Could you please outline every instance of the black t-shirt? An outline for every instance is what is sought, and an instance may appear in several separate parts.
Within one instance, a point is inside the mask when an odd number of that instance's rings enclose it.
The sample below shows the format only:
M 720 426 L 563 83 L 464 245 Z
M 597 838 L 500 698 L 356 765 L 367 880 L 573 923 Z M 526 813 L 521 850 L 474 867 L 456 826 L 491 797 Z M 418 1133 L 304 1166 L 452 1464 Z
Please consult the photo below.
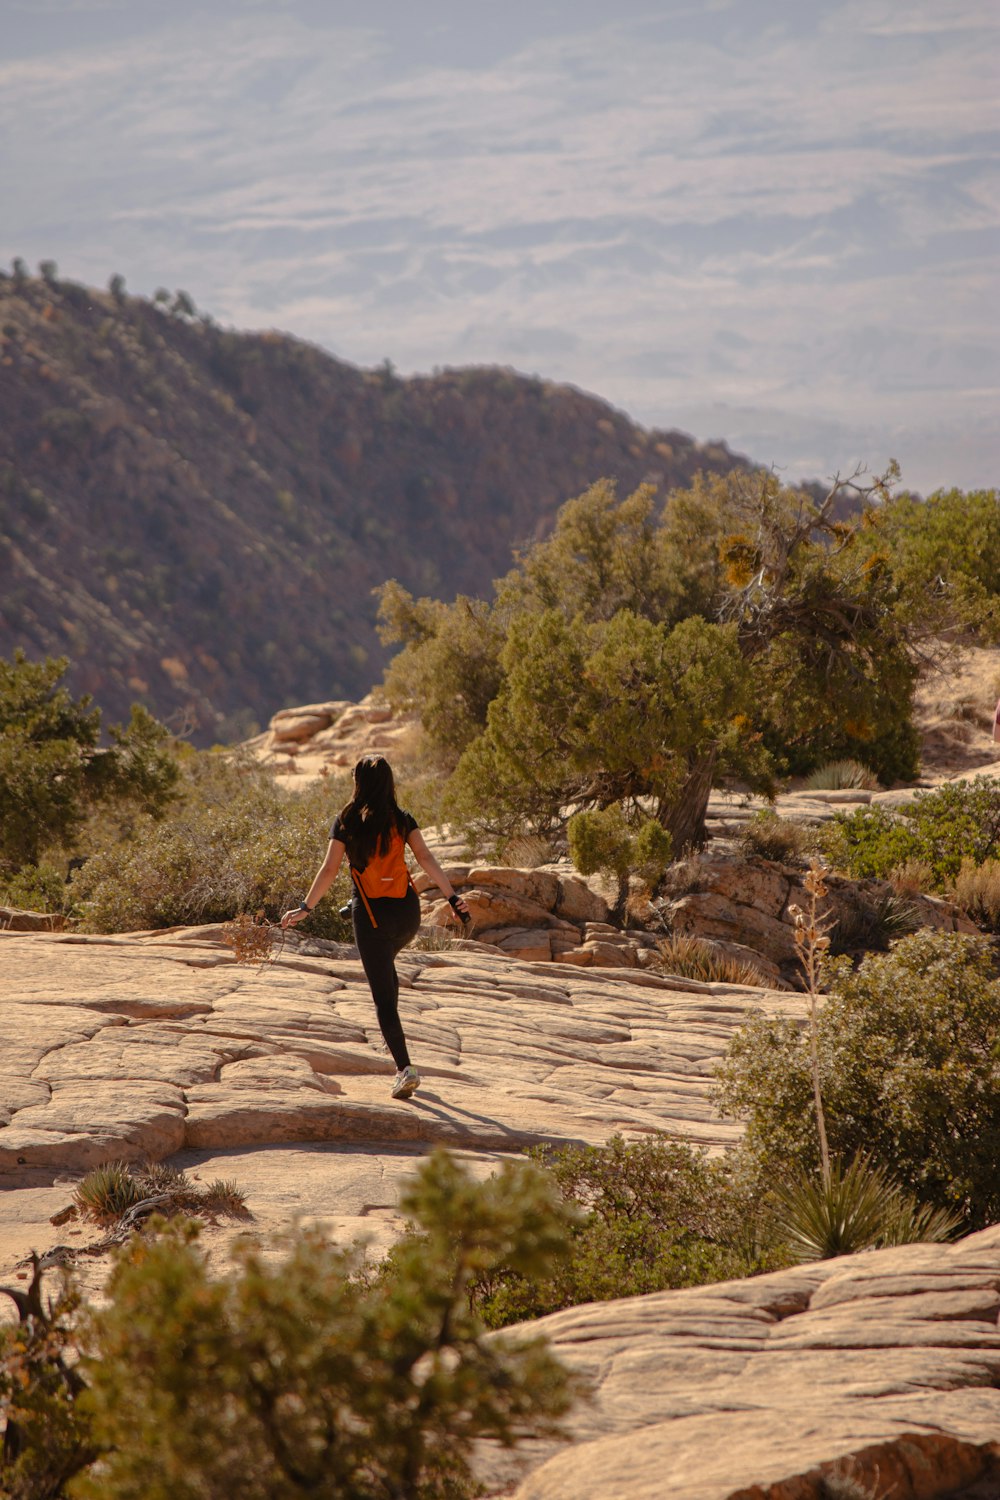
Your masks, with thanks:
M 400 809 L 398 827 L 404 841 L 408 840 L 411 833 L 419 828 L 417 821 L 410 813 Z M 330 831 L 330 839 L 347 844 L 342 830 L 341 818 L 338 814 Z

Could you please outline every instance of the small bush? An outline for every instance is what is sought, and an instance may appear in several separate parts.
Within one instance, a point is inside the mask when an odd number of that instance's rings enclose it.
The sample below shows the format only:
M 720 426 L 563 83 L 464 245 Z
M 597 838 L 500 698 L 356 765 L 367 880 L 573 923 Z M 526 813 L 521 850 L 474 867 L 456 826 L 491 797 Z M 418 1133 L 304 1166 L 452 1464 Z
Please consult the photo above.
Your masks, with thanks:
M 498 1263 L 471 1287 L 472 1302 L 490 1326 L 500 1327 L 588 1301 L 620 1298 L 751 1274 L 786 1262 L 772 1227 L 768 1190 L 748 1158 L 734 1151 L 719 1161 L 677 1139 L 658 1135 L 632 1144 L 615 1135 L 604 1147 L 540 1147 L 528 1153 L 545 1168 L 575 1219 L 569 1254 L 547 1278 L 527 1278 L 508 1263 Z
M 64 1276 L 55 1295 L 42 1296 L 42 1273 L 37 1256 L 33 1255 L 33 1273 L 28 1286 L 17 1290 L 0 1288 L 16 1305 L 20 1319 L 14 1327 L 0 1327 L 0 1494 L 7 1500 L 53 1500 L 66 1494 L 66 1483 L 95 1460 L 97 1453 L 84 1403 L 79 1399 L 85 1388 L 80 1374 L 74 1337 L 80 1300 L 79 1292 Z
M 832 959 L 827 974 L 828 998 L 816 1017 L 819 1073 L 831 1153 L 846 1160 L 866 1151 L 916 1200 L 960 1213 L 970 1229 L 1000 1220 L 1000 982 L 994 978 L 992 951 L 984 939 L 925 929 L 897 941 L 887 955 L 868 955 L 853 972 L 847 959 Z M 746 1120 L 746 1145 L 765 1171 L 796 1167 L 815 1172 L 819 1162 L 808 1036 L 792 1023 L 758 1015 L 734 1036 L 720 1071 L 718 1101 L 724 1113 Z
M 725 954 L 709 941 L 681 934 L 673 934 L 657 943 L 658 960 L 654 967 L 666 973 L 703 981 L 768 987 L 772 982 L 750 960 L 742 960 Z
M 19 909 L 49 913 L 67 913 L 71 907 L 69 888 L 64 877 L 54 865 L 45 862 L 37 866 L 28 865 L 6 879 L 0 879 L 0 904 Z
M 818 768 L 805 779 L 803 787 L 807 790 L 879 789 L 880 783 L 876 775 L 866 766 L 857 760 L 837 760 Z
M 836 818 L 827 841 L 827 853 L 837 865 L 855 878 L 888 878 L 893 870 L 914 860 L 929 865 L 937 890 L 956 878 L 964 860 L 979 865 L 1000 857 L 1000 779 L 980 775 L 970 781 L 948 783 L 932 792 L 918 793 L 913 803 L 895 815 L 878 806 L 860 809 L 849 815 Z
M 193 1224 L 174 1223 L 152 1238 L 134 1236 L 118 1255 L 101 1306 L 80 1314 L 75 1291 L 44 1306 L 38 1264 L 26 1295 L 19 1329 L 0 1331 L 0 1420 L 8 1424 L 0 1452 L 0 1494 L 13 1500 L 141 1500 L 294 1500 L 307 1492 L 318 1500 L 385 1500 L 388 1495 L 460 1500 L 478 1493 L 469 1464 L 475 1443 L 484 1438 L 509 1447 L 525 1435 L 551 1439 L 583 1383 L 566 1372 L 539 1340 L 488 1339 L 469 1306 L 468 1285 L 501 1259 L 527 1277 L 548 1274 L 565 1247 L 567 1214 L 546 1176 L 528 1163 L 510 1163 L 481 1185 L 441 1152 L 418 1170 L 401 1206 L 416 1222 L 379 1275 L 362 1274 L 355 1256 L 331 1248 L 317 1231 L 300 1232 L 280 1258 L 245 1240 L 235 1251 L 235 1267 L 222 1277 L 212 1275 Z
M 978 866 L 971 860 L 963 861 L 954 885 L 954 899 L 980 928 L 995 933 L 1000 933 L 1000 860 L 988 859 Z
M 739 844 L 745 854 L 783 863 L 794 863 L 802 859 L 817 844 L 815 831 L 793 821 L 781 817 L 774 812 L 765 810 L 755 815 L 740 833 Z
M 301 794 L 285 792 L 258 766 L 213 754 L 198 755 L 185 765 L 181 799 L 160 822 L 141 821 L 123 843 L 112 843 L 91 857 L 73 879 L 73 892 L 83 914 L 83 930 L 109 932 L 224 922 L 241 913 L 262 911 L 271 922 L 302 899 L 324 854 L 330 825 L 346 794 L 346 787 L 323 785 Z M 308 934 L 340 941 L 351 940 L 350 923 L 338 913 L 348 894 L 348 876 L 343 870 L 324 900 L 303 925 Z
M 318 1500 L 383 1500 L 391 1494 L 455 1500 L 475 1493 L 469 1461 L 474 1443 L 485 1438 L 510 1446 L 522 1436 L 553 1437 L 578 1387 L 538 1340 L 487 1340 L 467 1301 L 468 1282 L 503 1256 L 529 1276 L 547 1271 L 565 1242 L 565 1215 L 540 1173 L 526 1164 L 509 1164 L 484 1184 L 476 1184 L 442 1153 L 420 1168 L 402 1204 L 418 1226 L 397 1245 L 382 1275 L 358 1277 L 355 1258 L 331 1248 L 318 1232 L 300 1232 L 280 1261 L 247 1242 L 237 1248 L 235 1270 L 217 1280 L 187 1226 L 176 1227 L 151 1242 L 133 1241 L 120 1255 L 107 1288 L 107 1304 L 92 1313 L 86 1335 L 87 1404 L 103 1454 L 100 1465 L 75 1482 L 81 1500 L 231 1500 L 291 1500 L 307 1492 Z
M 651 889 L 660 881 L 670 862 L 672 850 L 671 834 L 653 818 L 630 821 L 621 803 L 616 803 L 604 809 L 578 812 L 569 819 L 567 830 L 570 856 L 575 868 L 585 875 L 604 872 L 615 877 L 619 883 L 615 911 L 619 918 L 624 917 L 629 891 L 629 876 L 634 873 Z
M 181 1172 L 162 1163 L 141 1165 L 115 1161 L 94 1169 L 83 1178 L 74 1193 L 74 1204 L 83 1216 L 105 1226 L 118 1223 L 130 1210 L 151 1199 L 157 1200 L 148 1211 L 167 1217 L 179 1213 L 229 1214 L 238 1217 L 245 1212 L 246 1196 L 234 1181 L 217 1180 L 205 1187 L 195 1185 Z

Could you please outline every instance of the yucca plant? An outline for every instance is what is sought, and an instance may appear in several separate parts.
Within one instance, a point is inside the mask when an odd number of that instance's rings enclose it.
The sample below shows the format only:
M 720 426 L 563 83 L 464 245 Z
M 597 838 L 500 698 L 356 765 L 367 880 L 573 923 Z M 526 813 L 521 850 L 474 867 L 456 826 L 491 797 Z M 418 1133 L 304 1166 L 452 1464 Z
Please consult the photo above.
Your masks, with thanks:
M 878 779 L 869 767 L 855 760 L 847 759 L 831 762 L 818 768 L 805 779 L 802 787 L 806 790 L 842 790 L 853 789 L 876 790 L 881 786 Z
M 100 1224 L 114 1223 L 146 1196 L 127 1163 L 120 1160 L 98 1166 L 85 1176 L 74 1191 L 74 1202 L 80 1212 Z
M 834 934 L 834 951 L 839 953 L 854 952 L 862 949 L 870 951 L 885 951 L 892 942 L 917 930 L 920 925 L 920 915 L 911 901 L 893 891 L 888 891 L 866 900 L 860 900 L 841 910 Z
M 951 1237 L 961 1224 L 957 1216 L 945 1210 L 922 1205 L 897 1185 L 883 1168 L 862 1152 L 846 1166 L 837 1159 L 818 1175 L 804 1174 L 778 1190 L 779 1223 L 794 1257 L 801 1262 L 855 1253 L 865 1249 L 918 1242 L 941 1242 Z

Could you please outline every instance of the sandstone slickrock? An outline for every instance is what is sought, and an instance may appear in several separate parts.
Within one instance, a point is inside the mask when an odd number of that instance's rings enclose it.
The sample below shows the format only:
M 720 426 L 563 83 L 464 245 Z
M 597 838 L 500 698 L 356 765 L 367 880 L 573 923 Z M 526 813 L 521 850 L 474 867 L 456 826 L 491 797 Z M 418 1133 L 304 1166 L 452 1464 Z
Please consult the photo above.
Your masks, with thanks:
M 295 936 L 276 965 L 257 971 L 237 966 L 216 928 L 108 938 L 0 935 L 5 992 L 0 1029 L 0 1278 L 7 1281 L 29 1247 L 84 1243 L 84 1229 L 46 1222 L 69 1198 L 71 1179 L 100 1159 L 166 1156 L 196 1177 L 232 1176 L 248 1192 L 257 1233 L 317 1220 L 342 1244 L 362 1232 L 383 1250 L 399 1229 L 397 1198 L 406 1178 L 433 1144 L 449 1143 L 481 1176 L 505 1155 L 539 1139 L 602 1142 L 616 1129 L 634 1138 L 662 1128 L 718 1149 L 735 1139 L 735 1127 L 714 1117 L 708 1094 L 712 1065 L 752 1005 L 801 1018 L 803 996 L 667 979 L 641 971 L 519 963 L 473 943 L 442 953 L 409 952 L 402 960 L 403 1016 L 426 1082 L 409 1104 L 387 1097 L 392 1064 L 381 1048 L 366 984 L 353 949 Z M 1000 1228 L 949 1246 L 914 1246 L 828 1262 L 745 1281 L 571 1309 L 527 1328 L 547 1334 L 561 1358 L 593 1379 L 595 1399 L 572 1414 L 570 1446 L 530 1445 L 512 1455 L 484 1446 L 478 1461 L 488 1490 L 533 1500 L 826 1500 L 825 1480 L 839 1476 L 886 1500 L 933 1500 L 995 1473 L 1000 1418 Z
M 572 1418 L 573 1446 L 505 1459 L 491 1451 L 482 1464 L 491 1486 L 529 1467 L 515 1500 L 785 1500 L 825 1500 L 824 1478 L 853 1479 L 856 1494 L 919 1500 L 951 1494 L 992 1470 L 1000 1485 L 1000 1229 L 993 1228 L 952 1245 L 916 1245 L 846 1257 L 748 1280 L 570 1309 L 531 1326 L 546 1335 L 560 1358 L 592 1380 L 594 1400 Z
M 736 1126 L 712 1119 L 707 1097 L 712 1066 L 750 1005 L 762 1003 L 791 1015 L 803 1013 L 797 997 L 668 980 L 629 970 L 590 972 L 569 965 L 527 964 L 469 942 L 455 951 L 404 954 L 402 1018 L 426 1083 L 409 1106 L 388 1099 L 388 1081 L 394 1069 L 378 1034 L 369 991 L 353 949 L 292 935 L 277 963 L 260 970 L 239 967 L 223 944 L 219 928 L 203 928 L 117 938 L 0 935 L 5 992 L 0 1035 L 0 1173 L 26 1166 L 80 1171 L 109 1156 L 158 1158 L 187 1147 L 218 1149 L 292 1141 L 401 1141 L 503 1151 L 546 1138 L 603 1141 L 612 1133 L 675 1127 L 710 1146 L 733 1140 Z

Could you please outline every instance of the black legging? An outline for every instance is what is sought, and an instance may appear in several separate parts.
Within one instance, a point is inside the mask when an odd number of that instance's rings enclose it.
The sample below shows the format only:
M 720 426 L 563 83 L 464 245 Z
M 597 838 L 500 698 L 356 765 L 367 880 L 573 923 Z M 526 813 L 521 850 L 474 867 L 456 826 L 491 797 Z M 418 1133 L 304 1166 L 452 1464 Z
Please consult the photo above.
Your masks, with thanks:
M 373 925 L 356 890 L 352 899 L 352 915 L 355 937 L 366 976 L 370 986 L 382 1035 L 399 1071 L 411 1064 L 398 1012 L 399 982 L 394 961 L 399 951 L 415 937 L 420 927 L 421 915 L 419 897 L 411 885 L 403 898 L 386 897 L 370 899 L 369 903 L 377 925 Z

